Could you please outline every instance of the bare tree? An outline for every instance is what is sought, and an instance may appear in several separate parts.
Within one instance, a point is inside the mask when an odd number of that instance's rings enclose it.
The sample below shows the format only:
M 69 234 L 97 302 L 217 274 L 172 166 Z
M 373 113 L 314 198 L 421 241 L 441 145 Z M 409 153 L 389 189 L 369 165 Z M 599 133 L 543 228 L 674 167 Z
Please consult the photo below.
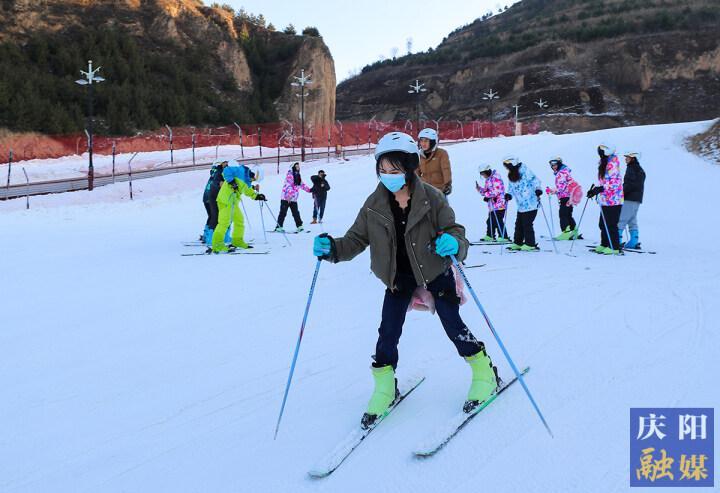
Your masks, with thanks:
M 413 41 L 412 37 L 408 37 L 406 41 L 406 45 L 407 51 L 408 54 L 412 54 L 413 45 Z
M 391 57 L 393 60 L 396 59 L 399 51 L 399 48 L 397 47 L 393 47 L 390 49 Z

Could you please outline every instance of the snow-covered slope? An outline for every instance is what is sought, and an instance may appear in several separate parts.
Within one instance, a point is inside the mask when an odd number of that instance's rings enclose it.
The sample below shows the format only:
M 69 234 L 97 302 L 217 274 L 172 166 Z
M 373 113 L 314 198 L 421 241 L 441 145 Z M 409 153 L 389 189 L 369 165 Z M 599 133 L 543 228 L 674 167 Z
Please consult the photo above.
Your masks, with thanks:
M 569 491 L 607 492 L 629 490 L 629 407 L 718 407 L 720 266 L 716 203 L 720 170 L 683 150 L 682 137 L 706 128 L 703 123 L 619 129 L 563 136 L 540 135 L 463 144 L 449 147 L 455 175 L 451 202 L 472 240 L 482 236 L 487 209 L 474 190 L 477 165 L 515 152 L 549 185 L 552 176 L 546 160 L 559 153 L 585 188 L 594 180 L 597 142 L 611 142 L 621 150 L 641 150 L 648 179 L 640 219 L 642 243 L 658 255 L 595 256 L 578 243 L 576 258 L 549 253 L 485 254 L 473 246 L 467 264 L 488 264 L 467 273 L 517 364 L 533 366 L 527 380 L 556 435 L 549 438 L 518 385 L 510 389 L 433 459 L 420 461 L 410 457 L 414 446 L 461 407 L 471 374 L 447 339 L 438 320 L 426 313 L 410 312 L 400 346 L 399 375 L 423 371 L 427 380 L 332 476 L 319 482 L 308 479 L 305 472 L 357 424 L 371 392 L 370 357 L 374 349 L 384 288 L 370 273 L 367 253 L 348 264 L 323 264 L 280 434 L 275 442 L 272 435 L 314 267 L 311 234 L 290 236 L 293 247 L 283 247 L 283 237 L 269 233 L 270 256 L 181 257 L 183 241 L 196 239 L 206 218 L 201 198 L 206 172 L 188 173 L 137 182 L 135 202 L 128 201 L 126 183 L 70 194 L 33 198 L 30 212 L 21 200 L 0 203 L 0 268 L 3 290 L 0 300 L 0 491 L 7 492 L 240 492 L 353 491 L 390 492 L 482 491 Z M 331 184 L 325 231 L 342 235 L 376 181 L 371 157 L 360 157 L 343 164 L 323 164 Z M 475 306 L 469 303 L 462 308 L 463 317 L 507 377 L 511 373 Z M 590 204 L 582 226 L 586 239 L 598 239 L 598 206 Z M 279 177 L 270 177 L 262 184 L 275 214 L 279 204 Z M 247 203 L 256 242 L 263 242 L 257 204 Z M 312 201 L 303 194 L 300 209 L 309 223 Z M 547 234 L 541 215 L 534 224 L 539 234 Z M 320 166 L 304 168 L 305 179 Z

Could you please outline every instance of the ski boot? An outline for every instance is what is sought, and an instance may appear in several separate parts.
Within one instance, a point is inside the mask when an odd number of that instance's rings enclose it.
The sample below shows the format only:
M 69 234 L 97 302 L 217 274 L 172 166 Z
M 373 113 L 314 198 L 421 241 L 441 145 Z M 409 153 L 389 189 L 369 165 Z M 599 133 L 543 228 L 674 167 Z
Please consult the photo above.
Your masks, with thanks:
M 274 232 L 282 233 L 286 232 L 285 231 L 283 227 L 278 225 L 274 230 Z
M 601 253 L 605 255 L 620 255 L 622 251 L 618 250 L 612 249 L 608 247 L 604 247 L 603 251 L 599 253 Z
M 501 382 L 497 374 L 497 369 L 492 363 L 483 346 L 479 352 L 474 355 L 469 357 L 464 358 L 470 366 L 472 371 L 472 382 L 468 394 L 467 399 L 463 406 L 463 411 L 469 414 L 492 395 L 497 389 Z
M 480 239 L 480 242 L 494 242 L 495 240 L 496 239 L 488 235 L 487 235 Z
M 519 249 L 522 251 L 539 251 L 540 249 L 536 244 L 535 246 L 529 245 L 524 245 Z
M 569 225 L 562 233 L 555 238 L 556 241 L 564 241 L 571 240 L 574 233 L 574 231 L 570 229 Z
M 372 372 L 375 383 L 374 391 L 368 404 L 367 410 L 363 415 L 361 421 L 361 429 L 366 430 L 372 427 L 380 416 L 386 412 L 399 396 L 399 392 L 397 388 L 397 380 L 395 379 L 394 370 L 391 365 L 380 367 L 372 366 Z
M 304 228 L 302 226 L 298 226 L 296 232 L 297 233 L 303 232 L 304 230 Z
M 599 245 L 595 247 L 594 252 L 600 254 L 604 254 L 604 252 L 607 247 L 606 247 L 602 245 Z
M 517 251 L 521 250 L 523 246 L 513 243 L 507 247 L 508 250 Z
M 244 241 L 240 242 L 237 243 L 239 244 L 234 244 L 229 247 L 232 247 L 234 249 L 249 249 L 253 248 L 253 246 L 248 244 Z
M 639 231 L 637 230 L 631 230 L 630 233 L 630 237 L 629 241 L 625 244 L 624 248 L 635 249 L 640 249 L 639 235 Z

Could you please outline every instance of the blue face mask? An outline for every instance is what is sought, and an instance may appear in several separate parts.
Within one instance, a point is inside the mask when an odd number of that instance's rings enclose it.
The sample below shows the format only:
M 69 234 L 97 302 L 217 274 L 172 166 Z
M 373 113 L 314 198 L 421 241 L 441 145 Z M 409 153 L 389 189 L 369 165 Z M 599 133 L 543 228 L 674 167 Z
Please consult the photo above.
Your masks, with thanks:
M 386 188 L 390 191 L 394 193 L 400 190 L 405 184 L 405 174 L 387 174 L 381 173 L 379 176 L 381 181 Z

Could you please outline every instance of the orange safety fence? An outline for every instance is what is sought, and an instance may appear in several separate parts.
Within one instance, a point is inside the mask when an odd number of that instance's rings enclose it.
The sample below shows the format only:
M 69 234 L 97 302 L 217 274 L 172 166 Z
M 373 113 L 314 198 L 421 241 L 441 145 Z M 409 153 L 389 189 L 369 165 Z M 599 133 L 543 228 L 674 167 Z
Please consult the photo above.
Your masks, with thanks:
M 284 122 L 236 125 L 213 128 L 201 128 L 187 127 L 173 128 L 172 133 L 166 129 L 125 137 L 95 136 L 93 140 L 94 153 L 103 155 L 169 150 L 171 146 L 174 150 L 213 146 L 240 145 L 250 148 L 261 145 L 265 148 L 301 148 L 302 131 L 300 122 Z M 421 120 L 419 127 L 415 120 L 384 122 L 374 120 L 337 122 L 330 126 L 305 125 L 305 148 L 352 147 L 375 144 L 383 134 L 393 131 L 402 131 L 417 137 L 418 129 L 429 127 L 438 130 L 441 141 L 450 141 L 516 135 L 515 122 L 511 120 L 494 122 L 480 121 Z M 52 136 L 36 134 L 12 134 L 0 138 L 0 164 L 6 162 L 9 151 L 13 150 L 13 161 L 56 158 L 82 154 L 87 151 L 88 143 L 87 135 L 83 134 Z M 538 132 L 538 124 L 522 122 L 521 134 L 533 134 Z

